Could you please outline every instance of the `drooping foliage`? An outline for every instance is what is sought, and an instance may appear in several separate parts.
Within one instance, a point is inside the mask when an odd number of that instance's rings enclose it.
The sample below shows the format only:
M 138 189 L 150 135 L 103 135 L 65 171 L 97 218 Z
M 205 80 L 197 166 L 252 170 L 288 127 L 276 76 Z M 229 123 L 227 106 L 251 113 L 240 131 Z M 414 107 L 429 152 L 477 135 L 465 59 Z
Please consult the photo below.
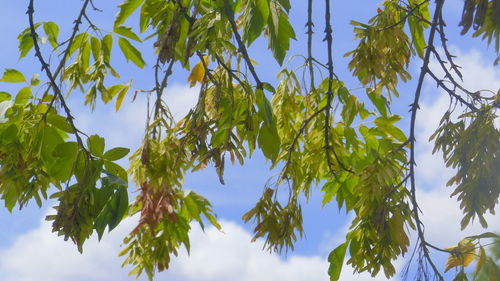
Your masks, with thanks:
M 476 218 L 486 227 L 485 213 L 494 211 L 499 199 L 500 133 L 496 127 L 499 93 L 488 91 L 471 92 L 462 86 L 460 70 L 448 48 L 443 11 L 444 0 L 386 0 L 367 23 L 352 21 L 357 47 L 344 55 L 350 59 L 349 68 L 364 88 L 355 92 L 335 72 L 332 58 L 334 51 L 331 0 L 325 0 L 324 21 L 313 20 L 312 13 L 317 1 L 309 0 L 306 25 L 308 38 L 307 53 L 294 58 L 303 60 L 299 69 L 283 64 L 297 32 L 288 17 L 293 3 L 287 0 L 125 0 L 119 5 L 112 31 L 106 31 L 93 24 L 86 11 L 96 8 L 91 0 L 84 0 L 68 39 L 59 37 L 61 26 L 54 22 L 35 22 L 34 0 L 30 0 L 27 14 L 30 25 L 18 35 L 20 59 L 34 53 L 44 72 L 29 79 L 18 70 L 6 67 L 0 82 L 22 84 L 16 95 L 0 91 L 0 196 L 9 211 L 34 199 L 39 206 L 49 197 L 56 199 L 55 214 L 47 217 L 53 224 L 53 231 L 73 241 L 81 252 L 85 242 L 95 231 L 100 239 L 106 228 L 112 231 L 125 217 L 140 213 L 139 223 L 124 241 L 124 265 L 133 265 L 132 275 L 144 273 L 152 280 L 156 271 L 164 271 L 181 247 L 190 248 L 189 231 L 195 221 L 203 227 L 207 222 L 220 229 L 210 202 L 201 195 L 182 187 L 185 174 L 213 165 L 222 184 L 227 163 L 243 165 L 256 150 L 260 150 L 277 174 L 265 187 L 257 204 L 242 217 L 254 225 L 254 239 L 264 239 L 267 250 L 279 252 L 290 249 L 303 234 L 302 204 L 315 188 L 323 190 L 323 204 L 335 204 L 354 216 L 345 241 L 331 252 L 328 258 L 330 280 L 338 280 L 345 259 L 358 272 L 368 272 L 374 276 L 382 270 L 387 278 L 396 274 L 393 261 L 410 250 L 409 231 L 417 232 L 418 265 L 416 279 L 431 278 L 445 280 L 431 258 L 429 250 L 439 250 L 451 254 L 444 272 L 459 267 L 455 280 L 468 280 L 464 268 L 477 258 L 476 276 L 496 276 L 494 261 L 485 274 L 482 266 L 488 258 L 481 240 L 499 238 L 492 232 L 466 238 L 453 247 L 442 249 L 429 243 L 420 217 L 415 184 L 415 126 L 424 77 L 430 77 L 448 94 L 452 104 L 460 104 L 466 113 L 458 115 L 457 107 L 449 107 L 433 137 L 436 151 L 442 151 L 446 165 L 457 169 L 449 182 L 464 214 L 460 227 L 465 228 Z M 142 143 L 130 157 L 128 172 L 115 162 L 128 155 L 130 149 L 118 147 L 107 149 L 103 138 L 97 135 L 88 136 L 77 128 L 65 98 L 73 91 L 84 93 L 84 103 L 94 108 L 99 99 L 106 103 L 113 101 L 118 112 L 132 83 L 116 83 L 121 74 L 111 65 L 118 52 L 142 70 L 148 62 L 155 70 L 153 90 L 141 90 L 152 101 L 147 116 L 147 125 Z M 481 36 L 499 52 L 500 0 L 466 0 L 460 25 L 465 35 L 472 26 L 474 37 Z M 190 86 L 201 85 L 197 104 L 179 121 L 174 119 L 162 99 L 175 65 L 187 69 Z M 412 60 L 422 64 L 410 110 L 410 128 L 405 134 L 400 121 L 402 117 L 390 112 L 399 95 L 398 84 L 412 79 L 407 68 Z M 276 83 L 257 73 L 249 48 L 256 40 L 264 40 L 280 69 Z M 155 47 L 156 61 L 145 61 L 142 51 L 144 42 Z M 324 42 L 313 40 L 315 24 L 325 26 Z M 48 61 L 41 45 L 47 42 L 59 61 Z M 445 74 L 442 78 L 428 67 L 432 57 Z M 139 194 L 129 203 L 129 177 Z M 312 52 L 317 41 L 324 45 L 324 57 Z M 126 26 L 134 12 L 139 16 L 139 26 Z M 278 189 L 287 189 L 288 198 L 278 197 Z

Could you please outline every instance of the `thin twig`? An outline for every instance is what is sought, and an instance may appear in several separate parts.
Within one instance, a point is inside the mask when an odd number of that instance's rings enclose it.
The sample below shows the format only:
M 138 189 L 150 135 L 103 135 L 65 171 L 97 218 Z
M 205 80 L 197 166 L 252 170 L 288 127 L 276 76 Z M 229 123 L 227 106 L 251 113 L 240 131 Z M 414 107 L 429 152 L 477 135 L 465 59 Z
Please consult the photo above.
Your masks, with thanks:
M 240 36 L 236 23 L 234 19 L 234 16 L 227 15 L 227 17 L 231 25 L 232 30 L 236 40 L 238 44 L 238 48 L 239 52 L 243 55 L 244 60 L 245 60 L 250 71 L 253 77 L 257 84 L 257 89 L 263 89 L 263 86 L 261 81 L 257 74 L 257 73 L 249 56 L 248 51 Z
M 57 84 L 53 75 L 41 52 L 40 47 L 38 43 L 38 36 L 35 29 L 34 18 L 33 19 L 34 11 L 34 0 L 30 0 L 27 12 L 29 20 L 30 30 L 30 34 L 34 43 L 35 55 L 38 59 L 49 80 L 56 95 L 59 99 L 64 110 L 66 114 L 67 119 L 74 132 L 76 140 L 80 147 L 89 155 L 91 154 L 87 151 L 79 134 L 79 130 L 77 128 L 74 123 L 74 118 L 71 114 L 70 109 L 66 103 L 61 91 Z M 90 0 L 86 0 L 82 8 L 84 12 Z M 76 21 L 82 20 L 80 16 Z M 79 14 L 82 15 L 82 13 Z
M 155 83 L 156 87 L 155 91 L 157 96 L 155 104 L 155 109 L 153 117 L 155 121 L 159 118 L 159 114 L 161 109 L 162 109 L 162 96 L 163 92 L 167 86 L 169 77 L 172 73 L 172 69 L 174 64 L 175 64 L 175 60 L 173 59 L 170 61 L 161 83 L 160 84 L 159 79 L 160 57 L 158 56 L 156 65 L 154 66 L 155 68 Z M 157 133 L 157 129 L 155 125 L 152 134 L 153 134 L 153 138 L 156 138 Z
M 461 67 L 459 66 L 454 63 L 453 57 L 455 57 L 450 53 L 448 48 L 447 41 L 448 41 L 445 35 L 444 26 L 446 25 L 442 16 L 441 14 L 439 19 L 440 23 L 439 25 L 440 31 L 440 37 L 442 46 L 447 59 L 449 61 L 450 65 L 450 69 L 451 69 L 457 74 L 459 78 L 463 81 L 462 73 L 461 73 L 459 69 Z
M 326 0 L 325 15 L 325 39 L 323 40 L 327 42 L 327 50 L 328 60 L 327 65 L 329 74 L 327 94 L 327 104 L 325 107 L 325 114 L 324 137 L 326 157 L 327 162 L 330 172 L 335 173 L 335 171 L 333 168 L 333 163 L 330 155 L 330 151 L 333 153 L 336 160 L 341 168 L 346 171 L 353 173 L 353 171 L 346 167 L 342 161 L 341 161 L 336 152 L 334 146 L 330 145 L 330 120 L 332 107 L 333 95 L 333 82 L 334 78 L 338 80 L 334 72 L 333 67 L 333 40 L 331 23 L 330 4 L 330 0 Z
M 306 24 L 307 30 L 306 35 L 307 33 L 308 40 L 307 44 L 308 48 L 308 53 L 307 62 L 309 70 L 310 78 L 310 91 L 313 91 L 315 87 L 314 74 L 313 62 L 312 49 L 312 44 L 314 31 L 313 30 L 314 24 L 312 18 L 312 12 L 313 2 L 312 0 L 308 0 L 308 20 Z
M 231 69 L 224 61 L 219 55 L 215 54 L 215 57 L 219 65 L 223 67 L 229 75 L 230 76 L 238 82 L 243 87 L 245 92 L 248 94 L 252 92 L 247 83 L 245 83 L 233 72 L 236 70 Z
M 55 81 L 63 68 L 69 55 L 70 50 L 77 33 L 82 22 L 82 18 L 86 16 L 86 10 L 89 3 L 91 3 L 91 0 L 85 0 L 80 11 L 78 16 L 75 20 L 71 35 L 67 41 L 66 39 L 67 46 L 63 54 L 58 66 L 52 75 L 54 81 Z M 55 95 L 52 99 L 49 104 L 47 112 L 44 114 L 43 118 L 45 118 L 49 111 L 52 107 L 56 99 L 57 95 Z M 49 83 L 49 86 L 46 92 L 50 91 L 51 87 L 53 87 L 53 83 Z
M 478 109 L 473 105 L 465 100 L 453 90 L 449 88 L 444 84 L 443 80 L 438 78 L 433 72 L 428 69 L 425 71 L 435 80 L 439 87 L 440 87 L 444 90 L 451 96 L 455 98 L 462 104 L 466 106 L 470 109 L 474 111 Z M 468 91 L 455 82 L 454 82 L 453 78 L 449 78 L 454 86 L 458 88 L 462 89 L 467 93 Z
M 412 213 L 415 217 L 418 236 L 420 240 L 419 246 L 426 261 L 432 268 L 435 275 L 439 280 L 444 281 L 442 276 L 430 256 L 429 251 L 422 226 L 422 222 L 419 216 L 419 208 L 417 202 L 416 195 L 415 164 L 416 166 L 415 155 L 415 144 L 416 140 L 415 135 L 416 115 L 419 108 L 419 101 L 425 76 L 429 71 L 430 56 L 431 56 L 435 35 L 439 22 L 439 17 L 442 12 L 444 0 L 436 0 L 436 6 L 428 40 L 428 46 L 425 52 L 423 64 L 420 74 L 413 102 L 411 106 L 411 119 L 409 140 L 410 142 L 410 161 L 409 165 L 410 173 L 410 184 L 411 200 L 413 207 Z

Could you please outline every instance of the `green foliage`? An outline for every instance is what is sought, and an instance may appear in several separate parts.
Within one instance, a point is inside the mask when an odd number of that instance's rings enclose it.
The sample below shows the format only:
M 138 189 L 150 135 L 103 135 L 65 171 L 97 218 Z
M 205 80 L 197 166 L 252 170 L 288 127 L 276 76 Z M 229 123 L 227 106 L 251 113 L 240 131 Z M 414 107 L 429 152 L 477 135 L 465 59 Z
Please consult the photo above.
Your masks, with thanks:
M 346 241 L 345 243 L 344 243 L 340 245 L 331 252 L 328 257 L 328 260 L 330 264 L 329 271 L 328 271 L 330 278 L 331 281 L 335 281 L 339 280 L 340 275 L 344 260 L 346 251 L 348 245 Z
M 13 69 L 6 69 L 3 75 L 0 79 L 1 82 L 16 83 L 22 82 L 26 82 L 26 79 L 22 73 L 17 70 Z
M 86 0 L 69 39 L 58 38 L 67 32 L 53 22 L 33 23 L 18 35 L 20 59 L 33 52 L 42 64 L 46 79 L 33 75 L 30 81 L 18 70 L 7 68 L 0 79 L 0 83 L 22 83 L 16 95 L 0 91 L 0 196 L 9 212 L 34 200 L 40 207 L 48 197 L 56 199 L 55 214 L 47 217 L 52 223 L 54 232 L 74 242 L 81 252 L 85 241 L 95 232 L 100 240 L 106 228 L 111 231 L 127 216 L 140 215 L 139 223 L 124 241 L 124 265 L 132 265 L 131 275 L 145 274 L 152 280 L 155 272 L 167 269 L 181 247 L 190 250 L 189 232 L 194 222 L 204 227 L 207 222 L 221 230 L 210 202 L 195 192 L 183 189 L 184 174 L 213 165 L 222 184 L 226 162 L 242 164 L 258 149 L 278 173 L 265 187 L 262 195 L 253 208 L 243 215 L 243 220 L 255 224 L 253 240 L 264 239 L 266 250 L 279 252 L 294 248 L 294 243 L 304 235 L 302 205 L 318 187 L 323 193 L 322 205 L 334 204 L 354 216 L 345 240 L 328 255 L 330 280 L 338 280 L 345 260 L 357 272 L 367 272 L 374 276 L 383 271 L 388 278 L 396 274 L 393 262 L 410 247 L 409 231 L 416 230 L 419 240 L 416 246 L 422 254 L 418 264 L 433 263 L 424 260 L 431 246 L 424 238 L 415 193 L 415 113 L 408 136 L 402 129 L 402 117 L 391 113 L 398 83 L 412 79 L 407 69 L 412 59 L 423 59 L 424 63 L 411 112 L 416 113 L 424 75 L 430 74 L 455 102 L 459 102 L 469 108 L 465 114 L 452 119 L 452 110 L 446 113 L 434 135 L 435 151 L 442 151 L 446 166 L 456 168 L 456 174 L 449 182 L 464 214 L 461 225 L 464 229 L 476 216 L 485 227 L 484 213 L 493 211 L 498 202 L 500 136 L 496 126 L 499 93 L 486 96 L 468 91 L 455 81 L 442 60 L 436 56 L 454 89 L 447 87 L 429 68 L 429 55 L 436 50 L 433 37 L 425 38 L 427 28 L 433 35 L 437 28 L 451 69 L 458 70 L 447 50 L 439 4 L 431 20 L 430 1 L 405 1 L 386 0 L 368 23 L 352 21 L 358 46 L 346 54 L 351 59 L 348 67 L 364 87 L 361 95 L 334 74 L 332 58 L 323 63 L 313 57 L 311 45 L 308 56 L 290 56 L 292 62 L 281 69 L 275 83 L 263 81 L 255 69 L 248 47 L 258 40 L 267 40 L 268 49 L 281 67 L 297 34 L 289 20 L 291 5 L 289 0 L 236 0 L 202 1 L 125 0 L 119 5 L 112 31 L 105 31 L 93 25 L 86 29 L 79 29 L 90 1 Z M 99 100 L 106 104 L 114 100 L 116 112 L 121 108 L 125 97 L 135 85 L 120 80 L 120 74 L 112 65 L 117 55 L 112 49 L 116 45 L 127 61 L 142 69 L 147 63 L 155 68 L 153 90 L 136 89 L 155 98 L 141 146 L 130 156 L 130 168 L 126 170 L 115 162 L 129 154 L 129 148 L 107 148 L 105 139 L 97 135 L 87 136 L 76 127 L 65 98 L 74 91 L 83 93 L 85 103 L 94 108 Z M 467 280 L 465 269 L 478 254 L 476 274 L 479 279 L 494 276 L 498 271 L 497 261 L 487 255 L 481 239 L 497 239 L 496 235 L 486 233 L 466 238 L 456 246 L 440 250 L 451 253 L 446 270 L 460 268 L 454 280 Z M 181 120 L 175 120 L 161 99 L 175 64 L 189 71 L 188 83 L 201 85 L 198 102 Z M 462 25 L 465 33 L 474 23 L 475 36 L 481 35 L 490 42 L 495 39 L 498 55 L 498 1 L 467 1 Z M 61 58 L 57 66 L 46 65 L 40 45 L 48 42 L 47 47 Z M 145 62 L 142 46 L 154 46 L 157 56 L 156 62 Z M 136 198 L 129 205 L 128 180 L 130 176 L 138 191 Z M 316 67 L 329 69 L 328 77 L 315 81 Z M 131 27 L 124 25 L 135 12 L 139 13 L 139 25 Z M 326 41 L 333 37 L 327 13 Z M 301 67 L 295 68 L 294 62 L 302 58 Z M 28 15 L 32 22 L 34 11 L 29 8 Z M 438 271 L 434 271 L 437 280 L 443 280 Z
M 487 228 L 487 223 L 483 216 L 488 211 L 492 214 L 500 196 L 498 167 L 500 167 L 500 133 L 494 123 L 496 116 L 494 107 L 484 107 L 480 111 L 465 113 L 455 122 L 451 120 L 450 112 L 446 113 L 441 121 L 440 126 L 431 137 L 435 142 L 434 152 L 439 150 L 443 152 L 443 157 L 447 166 L 456 168 L 456 173 L 448 182 L 448 186 L 457 185 L 451 196 L 459 195 L 457 199 L 461 202 L 460 206 L 464 213 L 464 217 L 461 222 L 462 230 L 477 216 L 481 225 Z

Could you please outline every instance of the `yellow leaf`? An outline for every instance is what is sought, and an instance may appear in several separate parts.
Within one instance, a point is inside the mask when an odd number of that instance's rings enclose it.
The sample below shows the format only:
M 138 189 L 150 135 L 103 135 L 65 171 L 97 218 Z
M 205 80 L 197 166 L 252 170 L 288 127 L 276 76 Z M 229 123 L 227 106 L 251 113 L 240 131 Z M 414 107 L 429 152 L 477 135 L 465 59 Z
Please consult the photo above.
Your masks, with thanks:
M 479 254 L 477 258 L 477 262 L 474 276 L 475 278 L 485 263 L 486 261 L 486 254 L 484 248 L 481 246 L 479 250 Z
M 116 102 L 116 107 L 115 105 L 116 112 L 118 112 L 120 108 L 124 98 L 130 87 L 130 84 L 127 84 L 126 86 L 122 88 L 118 94 L 118 96 Z
M 463 239 L 459 244 L 445 249 L 451 252 L 446 263 L 445 272 L 454 267 L 462 266 L 463 267 L 467 267 L 474 259 L 476 254 L 475 245 L 470 239 Z
M 205 76 L 205 69 L 204 65 L 202 61 L 199 62 L 199 63 L 194 66 L 188 78 L 188 82 L 190 83 L 190 87 L 194 87 L 196 85 L 196 81 L 202 83 Z M 204 56 L 203 59 L 205 63 L 206 66 L 207 64 L 208 66 L 209 60 L 208 56 Z
M 488 276 L 489 277 L 488 281 L 498 281 L 498 280 L 495 268 L 491 266 L 489 267 Z

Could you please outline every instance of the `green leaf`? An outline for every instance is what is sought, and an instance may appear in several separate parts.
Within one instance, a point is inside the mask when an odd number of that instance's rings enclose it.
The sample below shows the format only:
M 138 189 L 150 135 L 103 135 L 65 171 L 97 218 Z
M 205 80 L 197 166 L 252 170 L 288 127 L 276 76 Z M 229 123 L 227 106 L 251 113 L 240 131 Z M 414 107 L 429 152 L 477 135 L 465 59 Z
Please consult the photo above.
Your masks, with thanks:
M 331 252 L 330 253 L 328 257 L 328 260 L 330 264 L 329 266 L 328 273 L 330 277 L 330 281 L 335 281 L 339 280 L 340 275 L 342 268 L 348 243 L 347 241 L 340 245 Z
M 467 276 L 463 270 L 461 271 L 457 274 L 453 280 L 454 281 L 468 281 L 468 280 Z
M 73 168 L 77 157 L 78 148 L 78 144 L 75 142 L 63 142 L 55 147 L 53 154 L 55 161 L 49 170 L 50 175 L 62 182 L 67 181 L 71 176 L 73 172 Z
M 277 0 L 283 7 L 287 12 L 291 9 L 290 1 L 288 0 Z
M 275 92 L 276 94 L 276 91 L 274 87 L 269 83 L 265 82 L 263 82 L 262 85 L 263 88 L 270 92 L 274 94 Z
M 382 116 L 375 119 L 374 122 L 380 130 L 394 137 L 398 140 L 402 142 L 406 142 L 407 138 L 403 131 L 397 127 L 393 125 L 393 124 L 401 119 L 398 115 L 392 115 L 386 117 Z
M 119 26 L 114 28 L 114 32 L 125 37 L 132 39 L 139 42 L 142 42 L 142 40 L 133 32 L 131 27 Z
M 85 71 L 89 67 L 90 63 L 90 59 L 91 49 L 90 43 L 88 40 L 84 42 L 83 43 L 81 46 L 78 58 L 78 61 L 79 67 Z
M 492 232 L 486 232 L 479 235 L 471 236 L 466 237 L 466 238 L 473 239 L 477 239 L 494 238 L 500 238 L 500 235 L 498 235 Z
M 110 173 L 119 176 L 123 181 L 128 182 L 128 176 L 127 172 L 124 168 L 117 164 L 113 162 L 106 160 L 104 162 L 105 169 Z
M 372 103 L 373 103 L 382 116 L 387 116 L 388 101 L 387 100 L 385 97 L 375 91 L 367 91 L 367 94 Z
M 342 103 L 346 103 L 348 100 L 350 96 L 349 90 L 345 87 L 343 86 L 338 89 L 338 94 L 339 98 Z M 324 82 L 325 82 L 329 81 L 325 79 Z
M 122 37 L 121 36 L 118 40 L 118 42 L 119 46 L 127 61 L 129 61 L 130 60 L 140 68 L 143 68 L 145 65 L 141 52 L 137 49 L 126 39 Z
M 101 42 L 103 56 L 104 62 L 109 63 L 110 61 L 110 57 L 112 49 L 113 41 L 111 34 L 106 34 L 108 35 L 104 36 Z
M 63 131 L 68 133 L 72 133 L 74 132 L 73 129 L 67 119 L 67 118 L 64 117 L 56 114 L 48 114 L 46 117 L 47 122 L 57 128 Z
M 28 101 L 30 98 L 32 93 L 31 91 L 31 87 L 24 87 L 17 93 L 14 104 L 15 103 L 17 105 L 25 105 Z
M 220 129 L 218 130 L 212 134 L 211 143 L 213 147 L 221 147 L 226 144 L 229 134 L 229 130 L 227 129 Z
M 94 156 L 100 157 L 104 156 L 103 155 L 105 144 L 105 139 L 97 135 L 92 135 L 87 139 L 87 143 L 89 150 Z
M 25 82 L 27 81 L 23 74 L 17 70 L 15 69 L 6 69 L 3 75 L 1 79 L 0 77 L 0 82 L 15 83 Z
M 16 124 L 10 124 L 5 130 L 1 131 L 0 130 L 1 135 L 0 133 L 1 139 L 0 137 L 0 142 L 4 144 L 9 144 L 17 139 L 17 135 L 19 131 L 18 126 L 17 128 Z
M 347 101 L 342 110 L 341 114 L 342 118 L 346 125 L 350 125 L 353 122 L 356 115 L 359 111 L 358 110 L 358 101 L 355 95 L 350 95 Z
M 257 89 L 255 93 L 256 95 L 256 103 L 258 107 L 259 111 L 259 114 L 266 124 L 270 126 L 275 123 L 273 113 L 272 107 L 269 100 L 267 98 L 264 93 L 261 89 Z
M 106 179 L 109 184 L 116 185 L 126 188 L 128 187 L 128 185 L 127 181 L 124 181 L 121 177 L 114 173 L 106 170 L 104 170 L 103 173 L 105 173 L 107 175 Z M 111 161 L 110 163 L 112 163 Z
M 325 193 L 323 197 L 322 204 L 322 206 L 324 206 L 332 200 L 333 196 L 335 196 L 341 185 L 335 180 L 331 180 L 327 182 L 326 182 L 322 188 L 322 192 L 323 190 Z
M 410 16 L 408 20 L 409 25 L 413 43 L 417 52 L 418 56 L 423 59 L 424 55 L 424 51 L 426 46 L 425 38 L 424 36 L 423 21 L 422 21 L 414 16 Z
M 101 41 L 97 38 L 93 36 L 92 36 L 90 41 L 91 43 L 91 48 L 94 60 L 97 61 L 101 54 Z
M 19 34 L 17 38 L 19 42 L 18 48 L 20 53 L 20 59 L 26 56 L 29 51 L 33 48 L 34 44 L 33 40 L 32 40 L 30 28 L 29 27 Z M 34 26 L 35 30 L 42 24 L 37 22 Z
M 82 47 L 82 44 L 84 44 L 90 35 L 88 33 L 84 32 L 80 33 L 81 34 L 76 35 L 69 49 L 69 53 L 71 56 L 74 52 Z
M 248 45 L 255 41 L 261 34 L 268 19 L 269 15 L 269 4 L 268 0 L 252 0 L 246 10 L 244 25 L 243 40 Z
M 115 147 L 117 148 L 113 148 L 104 153 L 103 158 L 107 160 L 114 161 L 118 160 L 126 156 L 130 151 L 130 149 L 121 147 Z
M 259 146 L 262 150 L 262 151 L 266 158 L 270 159 L 274 165 L 280 150 L 280 144 L 281 144 L 280 140 L 275 124 L 269 125 L 264 122 L 261 127 L 259 132 L 258 141 Z
M 43 25 L 44 30 L 52 47 L 55 48 L 57 47 L 58 43 L 57 41 L 59 33 L 59 28 L 57 24 L 53 22 L 45 22 Z
M 472 280 L 476 280 L 477 275 L 478 275 L 486 262 L 486 253 L 484 249 L 484 247 L 480 246 L 479 249 L 479 255 L 477 259 L 476 268 L 474 272 L 474 279 Z
M 11 95 L 10 94 L 6 92 L 0 91 L 0 102 L 2 102 L 6 100 L 10 100 L 11 99 Z
M 116 16 L 114 24 L 115 27 L 122 25 L 131 14 L 145 1 L 143 0 L 124 0 L 118 7 L 120 9 Z
M 290 45 L 290 39 L 297 39 L 293 28 L 288 19 L 287 15 L 279 8 L 271 8 L 271 17 L 269 17 L 269 47 L 273 53 L 273 55 L 279 64 L 282 65 L 285 57 Z
M 113 210 L 111 219 L 109 222 L 109 229 L 110 231 L 116 227 L 125 215 L 128 205 L 128 196 L 127 189 L 125 188 L 119 188 L 116 193 L 112 196 L 111 203 L 112 210 Z
M 50 167 L 54 161 L 54 157 L 53 152 L 57 145 L 64 142 L 64 140 L 59 133 L 58 130 L 51 126 L 45 126 L 43 133 L 43 137 L 41 147 L 41 159 L 43 160 L 44 164 Z
M 98 239 L 100 240 L 104 232 L 105 227 L 108 226 L 108 231 L 112 231 L 121 221 L 125 215 L 128 207 L 128 196 L 127 189 L 122 187 L 118 187 L 115 192 L 111 194 L 99 214 L 94 223 L 94 228 L 98 234 Z M 102 194 L 106 192 L 101 192 Z

